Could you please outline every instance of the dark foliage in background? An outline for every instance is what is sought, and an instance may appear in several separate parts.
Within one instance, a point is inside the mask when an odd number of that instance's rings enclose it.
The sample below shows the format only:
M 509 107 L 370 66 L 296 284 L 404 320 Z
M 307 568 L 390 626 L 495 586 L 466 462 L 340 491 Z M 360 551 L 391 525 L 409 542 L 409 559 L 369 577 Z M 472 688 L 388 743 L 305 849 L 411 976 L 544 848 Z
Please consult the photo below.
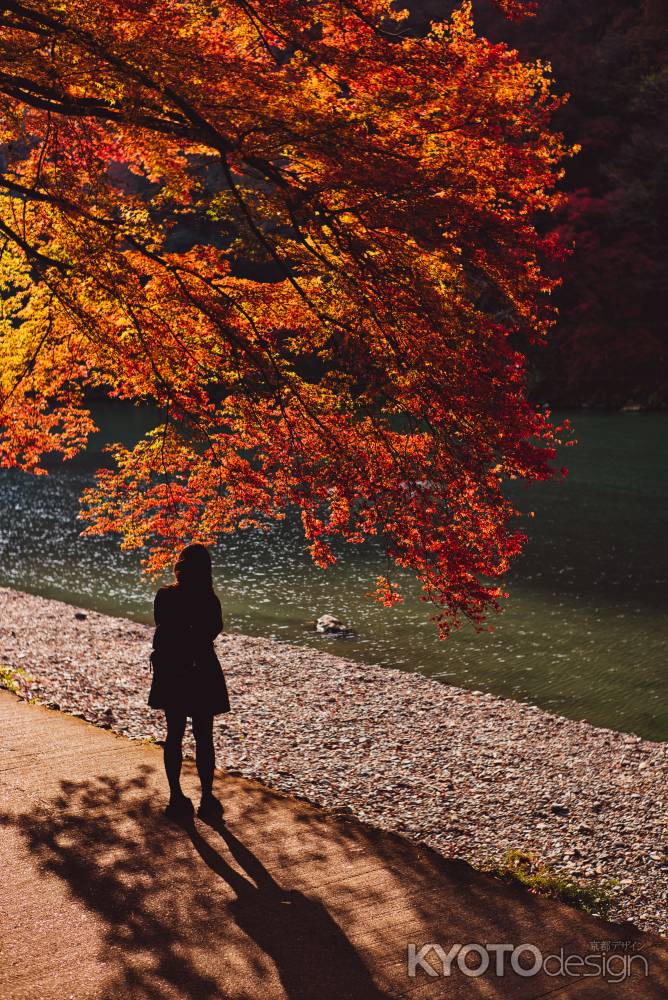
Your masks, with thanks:
M 564 185 L 570 200 L 560 220 L 563 236 L 576 247 L 564 269 L 564 285 L 558 295 L 561 316 L 550 347 L 535 354 L 535 396 L 553 403 L 622 406 L 631 403 L 660 407 L 668 405 L 668 359 L 666 309 L 668 282 L 668 3 L 658 0 L 541 0 L 537 15 L 521 22 L 507 22 L 487 2 L 476 5 L 477 26 L 492 39 L 509 41 L 525 55 L 551 62 L 559 90 L 571 93 L 571 100 L 556 118 L 569 141 L 581 144 L 582 152 L 568 164 Z M 441 18 L 454 4 L 432 0 L 411 0 L 411 30 L 425 31 L 430 18 Z

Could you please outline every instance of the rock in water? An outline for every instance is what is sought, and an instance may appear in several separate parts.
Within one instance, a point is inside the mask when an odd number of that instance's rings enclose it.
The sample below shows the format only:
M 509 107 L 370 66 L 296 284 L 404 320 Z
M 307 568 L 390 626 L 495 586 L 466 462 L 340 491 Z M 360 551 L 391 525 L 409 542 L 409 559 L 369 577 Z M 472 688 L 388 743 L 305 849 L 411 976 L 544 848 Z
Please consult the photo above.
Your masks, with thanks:
M 326 634 L 338 634 L 351 632 L 349 628 L 338 618 L 330 614 L 324 614 L 317 619 L 316 624 L 316 630 L 321 633 Z

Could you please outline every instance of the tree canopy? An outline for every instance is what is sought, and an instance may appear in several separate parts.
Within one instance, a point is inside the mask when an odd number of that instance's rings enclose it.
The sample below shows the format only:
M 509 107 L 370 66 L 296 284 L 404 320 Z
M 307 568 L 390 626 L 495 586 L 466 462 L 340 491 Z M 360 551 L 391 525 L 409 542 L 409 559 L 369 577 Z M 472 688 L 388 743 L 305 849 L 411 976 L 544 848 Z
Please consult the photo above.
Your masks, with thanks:
M 527 403 L 525 347 L 543 339 L 554 317 L 549 298 L 562 250 L 543 222 L 560 202 L 555 189 L 566 149 L 549 123 L 557 105 L 546 65 L 522 63 L 516 51 L 476 35 L 469 2 L 421 38 L 410 37 L 389 0 L 346 2 L 138 0 L 0 3 L 0 280 L 4 305 L 0 325 L 0 462 L 37 473 L 51 452 L 69 458 L 85 447 L 93 428 L 90 393 L 157 406 L 161 424 L 130 450 L 118 444 L 83 501 L 89 532 L 118 532 L 126 548 L 146 548 L 148 569 L 158 571 L 187 540 L 211 542 L 230 529 L 267 525 L 297 508 L 312 557 L 322 567 L 334 561 L 333 543 L 378 537 L 392 563 L 415 572 L 445 634 L 465 616 L 478 623 L 501 595 L 499 579 L 523 544 L 503 482 L 548 478 L 556 438 L 548 415 Z M 377 581 L 377 598 L 391 604 L 399 595 L 389 573 Z M 513 17 L 523 4 L 499 3 Z

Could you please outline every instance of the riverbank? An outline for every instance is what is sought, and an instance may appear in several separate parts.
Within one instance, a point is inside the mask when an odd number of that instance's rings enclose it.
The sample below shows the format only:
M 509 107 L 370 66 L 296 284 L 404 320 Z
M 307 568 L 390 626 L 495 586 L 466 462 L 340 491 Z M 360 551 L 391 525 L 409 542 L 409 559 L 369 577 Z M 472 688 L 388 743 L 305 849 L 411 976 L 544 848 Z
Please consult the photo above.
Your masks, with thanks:
M 239 635 L 224 635 L 217 642 L 232 698 L 233 714 L 215 721 L 219 766 L 331 808 L 343 809 L 383 829 L 396 830 L 447 855 L 473 861 L 500 858 L 506 849 L 528 849 L 555 868 L 581 878 L 618 879 L 622 890 L 613 919 L 630 919 L 640 927 L 666 933 L 668 905 L 667 858 L 664 853 L 668 746 L 552 715 L 533 706 L 441 684 L 417 675 L 361 664 L 310 649 Z M 27 695 L 137 739 L 163 737 L 162 716 L 145 705 L 151 675 L 148 659 L 152 631 L 149 627 L 15 591 L 0 588 L 0 664 L 28 673 Z

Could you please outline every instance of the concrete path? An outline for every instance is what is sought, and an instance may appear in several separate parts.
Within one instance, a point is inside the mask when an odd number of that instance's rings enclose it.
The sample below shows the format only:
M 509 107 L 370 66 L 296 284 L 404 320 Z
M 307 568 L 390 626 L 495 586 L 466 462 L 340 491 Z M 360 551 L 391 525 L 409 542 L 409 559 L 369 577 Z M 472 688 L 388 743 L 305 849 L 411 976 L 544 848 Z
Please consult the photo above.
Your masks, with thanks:
M 225 805 L 226 823 L 213 828 L 198 821 L 184 829 L 162 817 L 165 794 L 160 747 L 133 742 L 63 714 L 27 704 L 0 691 L 0 997 L 4 1000 L 79 1000 L 83 998 L 224 998 L 228 1000 L 359 1000 L 491 997 L 657 998 L 668 996 L 668 949 L 665 942 L 622 925 L 611 925 L 480 875 L 465 864 L 441 858 L 398 837 L 367 828 L 347 817 L 330 814 L 246 780 L 218 775 L 216 791 Z M 433 949 L 425 957 L 438 976 L 430 977 L 421 966 L 413 979 L 407 973 L 407 948 L 434 942 L 448 952 L 456 943 L 531 943 L 544 954 L 607 957 L 608 974 L 585 977 L 578 958 L 570 964 L 577 975 L 517 975 L 507 962 L 503 978 L 490 968 L 480 976 L 465 975 L 455 960 L 448 977 Z M 196 798 L 197 780 L 192 764 L 186 762 L 183 787 Z M 625 942 L 611 960 L 608 943 Z M 521 960 L 532 965 L 536 958 L 525 952 Z

